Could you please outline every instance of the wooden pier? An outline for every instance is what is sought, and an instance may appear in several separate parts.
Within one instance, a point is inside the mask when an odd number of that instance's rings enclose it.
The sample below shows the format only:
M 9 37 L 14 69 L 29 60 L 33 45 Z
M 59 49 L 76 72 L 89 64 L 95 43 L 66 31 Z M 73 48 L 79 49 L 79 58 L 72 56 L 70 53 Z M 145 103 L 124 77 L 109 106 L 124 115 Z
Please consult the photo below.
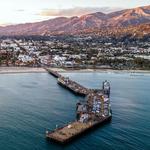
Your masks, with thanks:
M 103 82 L 103 89 L 89 89 L 70 79 L 61 75 L 56 71 L 50 70 L 51 69 L 46 69 L 50 74 L 57 78 L 58 78 L 58 84 L 64 87 L 74 93 L 80 96 L 86 96 L 86 99 L 83 104 L 82 102 L 78 102 L 76 106 L 76 121 L 72 122 L 65 126 L 60 128 L 56 128 L 56 129 L 50 132 L 46 130 L 46 138 L 59 143 L 62 144 L 68 143 L 70 141 L 89 130 L 96 127 L 96 126 L 101 125 L 111 120 L 112 115 L 110 102 L 109 97 L 110 89 L 110 85 L 108 81 Z
M 58 81 L 57 83 L 63 87 L 69 90 L 76 95 L 82 96 L 86 96 L 90 93 L 92 92 L 96 92 L 98 91 L 102 93 L 103 93 L 103 90 L 97 89 L 91 89 L 87 88 L 76 82 L 72 80 L 67 77 L 65 77 L 60 74 L 56 71 L 50 69 L 46 69 L 48 73 L 52 75 L 53 76 L 59 80 L 56 81 Z
M 57 129 L 51 132 L 47 132 L 46 134 L 46 138 L 58 143 L 63 144 L 67 144 L 67 143 L 72 141 L 74 139 L 78 137 L 84 133 L 90 130 L 95 128 L 96 127 L 104 124 L 105 123 L 109 122 L 111 120 L 111 116 L 107 116 L 109 117 L 103 117 L 98 119 L 100 120 L 92 121 L 92 120 L 87 123 L 83 123 L 78 121 L 75 121 L 70 124 L 68 124 L 68 125 Z
M 76 82 L 69 79 L 70 78 L 61 77 L 59 78 L 58 79 L 58 84 L 59 84 L 64 87 L 68 89 L 72 92 L 77 95 L 84 96 L 85 96 L 89 93 L 89 89 L 84 87 L 84 86 L 81 85 Z
M 61 76 L 58 72 L 50 69 L 45 68 L 46 71 L 50 74 L 56 78 L 60 78 Z

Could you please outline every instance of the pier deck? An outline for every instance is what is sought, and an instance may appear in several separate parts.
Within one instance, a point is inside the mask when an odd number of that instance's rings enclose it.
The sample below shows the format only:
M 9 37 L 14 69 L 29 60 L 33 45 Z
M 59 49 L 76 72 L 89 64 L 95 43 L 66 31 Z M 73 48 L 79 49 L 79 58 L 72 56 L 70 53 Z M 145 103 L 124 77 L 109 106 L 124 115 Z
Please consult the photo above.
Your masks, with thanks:
M 58 84 L 59 84 L 64 87 L 68 89 L 75 94 L 82 96 L 86 96 L 89 92 L 89 89 L 84 87 L 84 86 L 81 85 L 76 82 L 69 79 L 68 78 L 66 82 L 66 78 L 62 77 L 61 77 L 59 78 L 58 79 Z
M 51 140 L 57 142 L 61 144 L 65 144 L 65 143 L 69 142 L 78 136 L 95 127 L 99 125 L 103 124 L 103 123 L 111 120 L 111 116 L 107 116 L 109 117 L 103 117 L 96 121 L 92 121 L 92 120 L 86 123 L 84 123 L 77 121 L 73 122 L 70 124 L 61 128 L 59 128 L 55 130 L 54 131 L 47 134 L 46 137 Z
M 68 89 L 75 94 L 82 96 L 86 96 L 91 90 L 81 85 L 76 82 L 71 80 L 72 79 L 67 79 L 67 82 L 65 82 L 66 78 L 64 77 L 56 71 L 50 69 L 46 69 L 48 73 L 55 77 L 56 78 L 58 78 L 58 84 L 59 84 L 64 87 Z
M 103 90 L 95 89 L 91 89 L 87 88 L 76 82 L 70 79 L 67 79 L 67 82 L 66 81 L 65 82 L 66 78 L 64 77 L 56 71 L 49 69 L 45 68 L 49 74 L 50 74 L 56 78 L 58 78 L 58 84 L 59 84 L 64 87 L 71 91 L 72 92 L 77 95 L 83 96 L 87 96 L 90 92 L 91 93 L 99 91 L 99 93 L 103 93 L 104 92 Z
M 56 71 L 54 71 L 50 69 L 46 69 L 50 74 L 57 78 L 58 78 L 58 84 L 59 84 L 74 93 L 81 96 L 86 96 L 86 100 L 84 103 L 80 102 L 77 103 L 76 108 L 76 118 L 77 120 L 61 128 L 58 128 L 52 131 L 53 132 L 46 131 L 46 138 L 59 143 L 62 144 L 68 143 L 68 142 L 87 131 L 95 127 L 96 126 L 103 124 L 111 119 L 112 116 L 110 103 L 109 98 L 110 88 L 105 91 L 103 87 L 102 91 L 101 89 L 89 89 L 70 79 L 61 75 Z
M 60 74 L 56 71 L 49 69 L 45 68 L 47 72 L 56 78 L 60 78 L 61 76 L 61 74 Z

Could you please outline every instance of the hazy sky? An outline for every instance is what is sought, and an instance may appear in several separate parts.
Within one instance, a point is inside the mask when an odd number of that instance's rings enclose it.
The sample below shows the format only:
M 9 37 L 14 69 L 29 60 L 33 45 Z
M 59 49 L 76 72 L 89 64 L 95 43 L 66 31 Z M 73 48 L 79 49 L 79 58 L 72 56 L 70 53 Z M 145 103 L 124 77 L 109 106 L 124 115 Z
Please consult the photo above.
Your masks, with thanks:
M 80 16 L 81 14 L 85 14 L 93 12 L 101 11 L 106 13 L 124 8 L 129 8 L 141 6 L 150 5 L 150 0 L 0 0 L 0 25 L 16 24 L 18 23 L 33 22 L 47 19 L 59 16 L 68 16 L 68 17 L 77 15 Z

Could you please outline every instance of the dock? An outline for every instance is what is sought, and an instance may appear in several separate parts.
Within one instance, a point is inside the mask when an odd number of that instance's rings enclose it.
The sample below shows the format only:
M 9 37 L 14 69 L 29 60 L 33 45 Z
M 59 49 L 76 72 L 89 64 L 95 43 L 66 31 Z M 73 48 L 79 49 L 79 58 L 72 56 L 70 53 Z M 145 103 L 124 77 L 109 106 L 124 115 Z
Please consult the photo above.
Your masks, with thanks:
M 67 77 L 65 77 L 60 74 L 56 71 L 50 70 L 51 69 L 46 69 L 48 72 L 50 74 L 57 78 L 57 83 L 77 95 L 86 97 L 85 98 L 85 100 L 77 102 L 76 107 L 76 120 L 62 127 L 54 129 L 53 131 L 46 131 L 46 138 L 61 144 L 66 144 L 87 131 L 94 128 L 99 125 L 101 125 L 110 121 L 112 117 L 112 113 L 109 95 L 110 95 L 110 85 L 108 81 L 104 81 L 102 85 L 102 89 L 91 89 L 87 88 L 72 80 Z

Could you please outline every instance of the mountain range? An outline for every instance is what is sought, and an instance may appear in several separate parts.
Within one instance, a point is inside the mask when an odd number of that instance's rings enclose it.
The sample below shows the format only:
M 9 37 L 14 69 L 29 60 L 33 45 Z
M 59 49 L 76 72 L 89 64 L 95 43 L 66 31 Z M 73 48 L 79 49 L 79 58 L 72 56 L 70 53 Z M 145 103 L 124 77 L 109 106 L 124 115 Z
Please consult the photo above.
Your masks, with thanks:
M 127 9 L 110 13 L 107 14 L 100 12 L 84 15 L 80 17 L 75 16 L 70 18 L 64 17 L 60 17 L 40 22 L 14 25 L 4 26 L 6 27 L 0 27 L 0 36 L 5 35 L 9 36 L 16 35 L 45 35 L 66 34 L 74 34 L 84 30 L 89 30 L 98 29 L 102 30 L 103 29 L 119 28 L 137 25 L 146 24 L 150 24 L 150 5 L 148 6 L 140 7 L 131 9 Z

